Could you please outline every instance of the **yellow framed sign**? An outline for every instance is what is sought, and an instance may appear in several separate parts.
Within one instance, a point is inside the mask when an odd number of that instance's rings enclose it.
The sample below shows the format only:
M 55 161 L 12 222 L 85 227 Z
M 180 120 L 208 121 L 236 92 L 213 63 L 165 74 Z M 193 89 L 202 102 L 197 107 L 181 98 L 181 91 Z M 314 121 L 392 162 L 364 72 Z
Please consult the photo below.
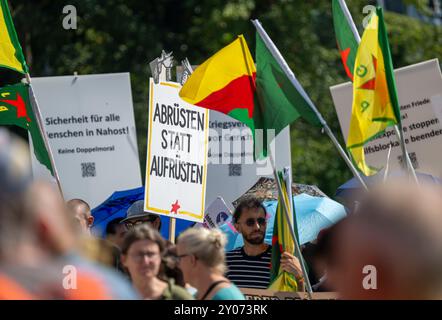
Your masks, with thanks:
M 191 105 L 180 98 L 178 93 L 181 88 L 180 84 L 172 82 L 160 82 L 156 84 L 151 77 L 149 84 L 150 89 L 149 100 L 149 109 L 147 147 L 145 193 L 144 211 L 177 218 L 198 222 L 203 222 L 205 203 L 207 175 L 209 110 Z

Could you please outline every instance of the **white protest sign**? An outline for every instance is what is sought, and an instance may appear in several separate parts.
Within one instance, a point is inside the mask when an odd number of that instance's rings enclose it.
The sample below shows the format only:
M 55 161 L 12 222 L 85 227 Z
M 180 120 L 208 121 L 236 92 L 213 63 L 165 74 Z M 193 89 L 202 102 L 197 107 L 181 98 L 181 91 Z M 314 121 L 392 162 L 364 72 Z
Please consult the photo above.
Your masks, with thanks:
M 433 110 L 439 121 L 439 125 L 441 129 L 442 127 L 442 92 L 441 94 L 435 95 L 430 99 Z
M 150 78 L 149 111 L 149 116 L 145 195 L 145 202 L 144 207 L 145 211 L 198 222 L 202 222 L 204 218 L 205 200 L 207 173 L 208 136 L 209 113 L 207 109 L 200 108 L 187 103 L 178 96 L 181 84 L 170 82 L 161 82 L 157 84 Z
M 414 167 L 417 171 L 431 174 L 442 178 L 442 131 L 440 113 L 435 111 L 442 109 L 441 100 L 437 98 L 442 94 L 442 78 L 439 63 L 437 59 L 427 61 L 395 70 L 395 76 L 400 106 L 405 140 L 407 149 Z M 371 166 L 381 169 L 385 166 L 389 147 L 392 146 L 391 153 L 390 170 L 401 169 L 402 153 L 400 145 L 392 127 L 390 127 L 379 137 L 366 144 L 364 149 L 367 163 Z M 330 88 L 344 139 L 347 141 L 352 105 L 352 84 L 348 82 Z
M 225 222 L 232 214 L 224 201 L 222 197 L 217 197 L 217 199 L 210 204 L 205 212 L 204 224 L 197 224 L 196 227 L 203 227 L 211 229 L 219 226 Z
M 59 175 L 62 188 L 65 199 L 79 198 L 85 200 L 93 208 L 101 203 L 115 191 L 135 188 L 141 186 L 141 179 L 133 107 L 129 73 L 49 77 L 33 78 L 33 88 L 40 107 L 44 124 Z M 49 171 L 36 160 L 33 155 L 32 163 L 35 178 L 51 179 Z
M 262 177 L 273 177 L 273 171 L 271 166 L 269 157 L 261 160 L 254 161 L 253 156 L 253 138 L 251 130 L 244 124 L 224 114 L 210 110 L 210 121 L 208 183 L 206 201 L 209 203 L 213 202 L 218 196 L 222 196 L 229 208 L 233 209 L 232 202 L 242 195 Z M 278 170 L 291 165 L 290 129 L 286 126 L 276 137 L 270 144 Z

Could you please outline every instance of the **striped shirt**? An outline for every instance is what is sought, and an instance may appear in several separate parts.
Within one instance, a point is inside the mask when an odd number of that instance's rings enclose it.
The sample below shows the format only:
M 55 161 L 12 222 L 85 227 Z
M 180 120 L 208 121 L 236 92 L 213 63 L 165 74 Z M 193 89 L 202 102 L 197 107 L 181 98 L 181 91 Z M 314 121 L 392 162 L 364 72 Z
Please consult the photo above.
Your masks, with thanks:
M 270 268 L 272 247 L 268 246 L 267 250 L 258 256 L 248 256 L 242 247 L 228 252 L 226 252 L 226 262 L 228 270 L 225 276 L 238 287 L 253 288 L 259 288 L 264 289 L 268 288 L 270 281 Z

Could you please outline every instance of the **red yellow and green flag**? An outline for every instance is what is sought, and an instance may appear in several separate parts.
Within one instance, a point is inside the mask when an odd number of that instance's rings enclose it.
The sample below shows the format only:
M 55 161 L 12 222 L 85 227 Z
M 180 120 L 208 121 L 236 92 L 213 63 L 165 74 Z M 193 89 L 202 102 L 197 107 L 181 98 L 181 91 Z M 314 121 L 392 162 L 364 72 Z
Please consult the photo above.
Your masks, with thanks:
M 295 89 L 257 32 L 256 37 L 256 68 L 244 37 L 241 35 L 233 42 L 219 51 L 196 69 L 181 89 L 180 96 L 189 103 L 224 113 L 247 125 L 252 131 L 255 144 L 255 157 L 259 158 L 267 156 L 267 149 L 270 142 L 267 138 L 267 129 L 274 129 L 276 135 L 287 126 L 301 116 L 314 125 L 320 126 L 320 121 L 309 105 L 302 93 Z M 264 141 L 261 150 L 256 144 L 255 129 L 262 129 Z
M 359 169 L 366 175 L 371 175 L 376 173 L 376 169 L 369 166 L 365 163 L 364 145 L 369 141 L 381 133 L 389 126 L 400 124 L 400 112 L 391 56 L 386 29 L 384 23 L 382 8 L 377 8 L 365 30 L 358 49 L 354 69 L 353 94 L 353 100 L 352 113 L 347 144 L 347 148 L 350 152 L 353 160 Z
M 216 53 L 197 68 L 188 79 L 180 91 L 179 95 L 186 101 L 194 105 L 214 110 L 228 115 L 246 124 L 254 132 L 255 127 L 253 119 L 255 107 L 254 100 L 256 88 L 255 80 L 256 76 L 255 64 L 251 55 L 244 37 L 241 34 L 237 39 Z

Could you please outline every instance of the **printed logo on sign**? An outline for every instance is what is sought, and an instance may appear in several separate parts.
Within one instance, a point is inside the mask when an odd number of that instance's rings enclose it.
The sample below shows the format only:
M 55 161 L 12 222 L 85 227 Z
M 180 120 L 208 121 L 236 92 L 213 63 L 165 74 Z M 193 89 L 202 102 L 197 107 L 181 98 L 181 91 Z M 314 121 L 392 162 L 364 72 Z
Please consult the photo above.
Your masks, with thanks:
M 216 220 L 217 225 L 221 225 L 223 223 L 228 219 L 228 215 L 224 212 L 221 212 L 217 215 Z
M 81 163 L 82 176 L 83 178 L 88 177 L 95 177 L 96 175 L 96 169 L 95 162 L 88 162 L 86 163 Z

